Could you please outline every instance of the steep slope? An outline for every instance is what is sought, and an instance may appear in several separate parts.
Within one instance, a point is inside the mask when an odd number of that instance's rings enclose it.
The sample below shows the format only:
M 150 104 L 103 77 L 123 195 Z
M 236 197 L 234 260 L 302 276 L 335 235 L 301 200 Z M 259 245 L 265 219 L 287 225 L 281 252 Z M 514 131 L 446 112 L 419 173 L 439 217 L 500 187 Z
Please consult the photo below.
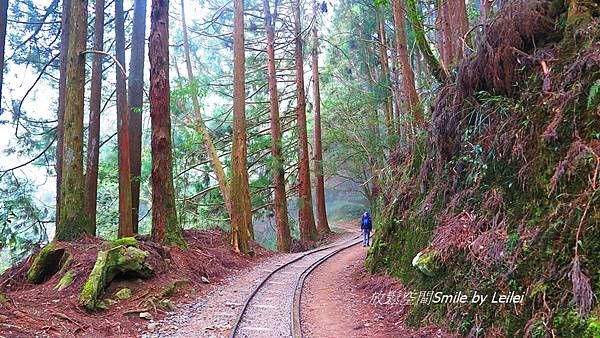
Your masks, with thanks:
M 448 322 L 459 334 L 483 336 L 579 337 L 600 335 L 600 310 L 595 301 L 600 289 L 600 216 L 598 212 L 600 156 L 600 1 L 508 1 L 484 31 L 485 35 L 477 52 L 465 58 L 457 68 L 454 80 L 441 87 L 432 108 L 432 125 L 426 133 L 396 150 L 383 177 L 387 177 L 381 210 L 376 220 L 378 231 L 366 263 L 370 271 L 387 270 L 415 291 L 433 291 L 451 295 L 457 292 L 486 294 L 491 298 L 483 303 L 416 304 L 409 317 L 413 325 Z M 516 304 L 494 304 L 490 301 L 494 293 L 524 295 L 524 302 Z

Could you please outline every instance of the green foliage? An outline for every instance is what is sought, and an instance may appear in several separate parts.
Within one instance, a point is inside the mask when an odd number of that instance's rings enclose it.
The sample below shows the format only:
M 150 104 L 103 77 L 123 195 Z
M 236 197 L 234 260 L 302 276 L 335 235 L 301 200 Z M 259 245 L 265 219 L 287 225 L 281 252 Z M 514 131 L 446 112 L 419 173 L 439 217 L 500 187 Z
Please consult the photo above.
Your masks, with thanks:
M 553 320 L 553 324 L 557 331 L 557 334 L 561 337 L 576 337 L 580 336 L 582 332 L 586 330 L 588 326 L 586 319 L 582 318 L 574 311 L 569 311 L 563 314 L 555 316 Z M 590 318 L 590 324 L 597 323 L 594 318 Z M 594 337 L 592 336 L 584 335 L 587 337 Z
M 388 0 L 373 0 L 373 3 L 375 7 L 383 7 L 388 5 Z
M 35 191 L 34 181 L 26 179 L 21 179 L 11 175 L 4 175 L 0 172 L 0 273 L 17 263 L 29 255 L 35 249 L 37 245 L 48 241 L 45 219 L 50 215 L 47 208 L 39 205 L 33 195 Z
M 593 83 L 593 84 L 590 88 L 587 103 L 587 108 L 590 109 L 595 106 L 597 106 L 600 98 L 598 95 L 600 92 L 600 79 Z

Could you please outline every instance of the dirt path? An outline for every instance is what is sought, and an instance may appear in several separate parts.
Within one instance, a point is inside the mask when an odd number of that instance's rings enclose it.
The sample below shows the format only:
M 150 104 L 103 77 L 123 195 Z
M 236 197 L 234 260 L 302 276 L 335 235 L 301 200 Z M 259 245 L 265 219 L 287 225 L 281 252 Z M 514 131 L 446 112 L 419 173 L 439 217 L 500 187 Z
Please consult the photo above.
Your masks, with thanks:
M 362 264 L 366 256 L 366 248 L 359 245 L 346 250 L 333 257 L 316 269 L 307 279 L 303 293 L 302 304 L 303 334 L 308 337 L 366 337 L 368 332 L 363 319 L 358 314 L 362 306 L 361 299 L 356 293 L 357 292 L 353 286 L 355 282 L 353 276 L 355 269 Z
M 319 267 L 307 278 L 303 294 L 301 309 L 304 336 L 308 338 L 348 338 L 355 337 L 386 338 L 392 337 L 415 338 L 439 338 L 456 337 L 440 327 L 411 328 L 406 326 L 405 319 L 410 310 L 410 305 L 394 304 L 387 304 L 383 302 L 374 301 L 374 295 L 391 291 L 399 294 L 407 291 L 398 280 L 385 275 L 370 275 L 363 266 L 367 253 L 367 249 L 359 245 L 346 250 L 333 257 Z

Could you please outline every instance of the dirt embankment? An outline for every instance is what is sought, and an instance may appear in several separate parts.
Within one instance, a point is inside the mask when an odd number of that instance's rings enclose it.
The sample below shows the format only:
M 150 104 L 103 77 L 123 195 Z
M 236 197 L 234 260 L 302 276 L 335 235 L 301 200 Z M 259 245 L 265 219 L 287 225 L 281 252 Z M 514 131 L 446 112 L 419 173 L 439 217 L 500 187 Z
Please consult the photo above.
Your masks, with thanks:
M 33 257 L 10 269 L 0 276 L 0 336 L 12 337 L 35 336 L 131 336 L 139 333 L 147 328 L 149 321 L 140 317 L 139 313 L 148 312 L 154 320 L 162 317 L 173 303 L 195 298 L 205 293 L 231 273 L 257 263 L 273 254 L 253 243 L 254 256 L 240 256 L 230 249 L 226 232 L 214 230 L 187 230 L 184 237 L 190 248 L 185 250 L 163 247 L 142 239 L 138 244 L 139 248 L 149 253 L 147 261 L 154 269 L 155 275 L 147 280 L 118 274 L 103 292 L 101 306 L 106 308 L 89 313 L 82 309 L 79 302 L 79 294 L 94 265 L 99 251 L 110 247 L 110 243 L 92 236 L 72 243 L 61 243 L 71 254 L 70 270 L 74 277 L 71 284 L 59 291 L 57 285 L 64 276 L 64 271 L 56 273 L 40 284 L 27 283 L 26 272 L 33 262 Z M 122 292 L 126 299 L 119 300 L 116 293 L 127 287 L 131 292 Z

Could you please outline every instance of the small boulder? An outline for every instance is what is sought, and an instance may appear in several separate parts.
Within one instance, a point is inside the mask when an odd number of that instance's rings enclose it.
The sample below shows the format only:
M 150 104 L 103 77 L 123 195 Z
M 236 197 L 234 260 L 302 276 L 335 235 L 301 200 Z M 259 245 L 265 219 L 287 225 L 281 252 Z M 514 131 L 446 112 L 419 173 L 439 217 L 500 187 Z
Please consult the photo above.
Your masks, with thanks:
M 160 305 L 167 310 L 173 310 L 174 307 L 172 303 L 169 299 L 163 299 L 160 301 Z
M 436 261 L 437 255 L 437 251 L 421 251 L 414 257 L 411 264 L 424 274 L 431 277 L 431 276 L 435 275 L 436 271 L 438 270 L 438 266 Z
M 8 306 L 9 304 L 9 300 L 4 294 L 0 292 L 0 306 Z
M 120 300 L 122 300 L 130 298 L 132 296 L 132 292 L 131 289 L 127 288 L 124 288 L 115 293 L 115 297 Z
M 209 284 L 210 282 L 207 277 L 202 276 L 201 279 L 202 283 Z
M 153 322 L 154 323 L 149 323 L 147 326 L 147 330 L 150 331 L 154 331 L 156 329 L 157 325 L 157 324 Z
M 139 317 L 142 319 L 148 320 L 152 320 L 153 318 L 152 314 L 148 312 L 141 312 L 140 314 L 139 312 Z
M 185 279 L 181 280 L 177 280 L 170 283 L 164 287 L 160 289 L 160 297 L 162 298 L 169 297 L 173 295 L 178 291 L 190 285 L 192 281 Z

